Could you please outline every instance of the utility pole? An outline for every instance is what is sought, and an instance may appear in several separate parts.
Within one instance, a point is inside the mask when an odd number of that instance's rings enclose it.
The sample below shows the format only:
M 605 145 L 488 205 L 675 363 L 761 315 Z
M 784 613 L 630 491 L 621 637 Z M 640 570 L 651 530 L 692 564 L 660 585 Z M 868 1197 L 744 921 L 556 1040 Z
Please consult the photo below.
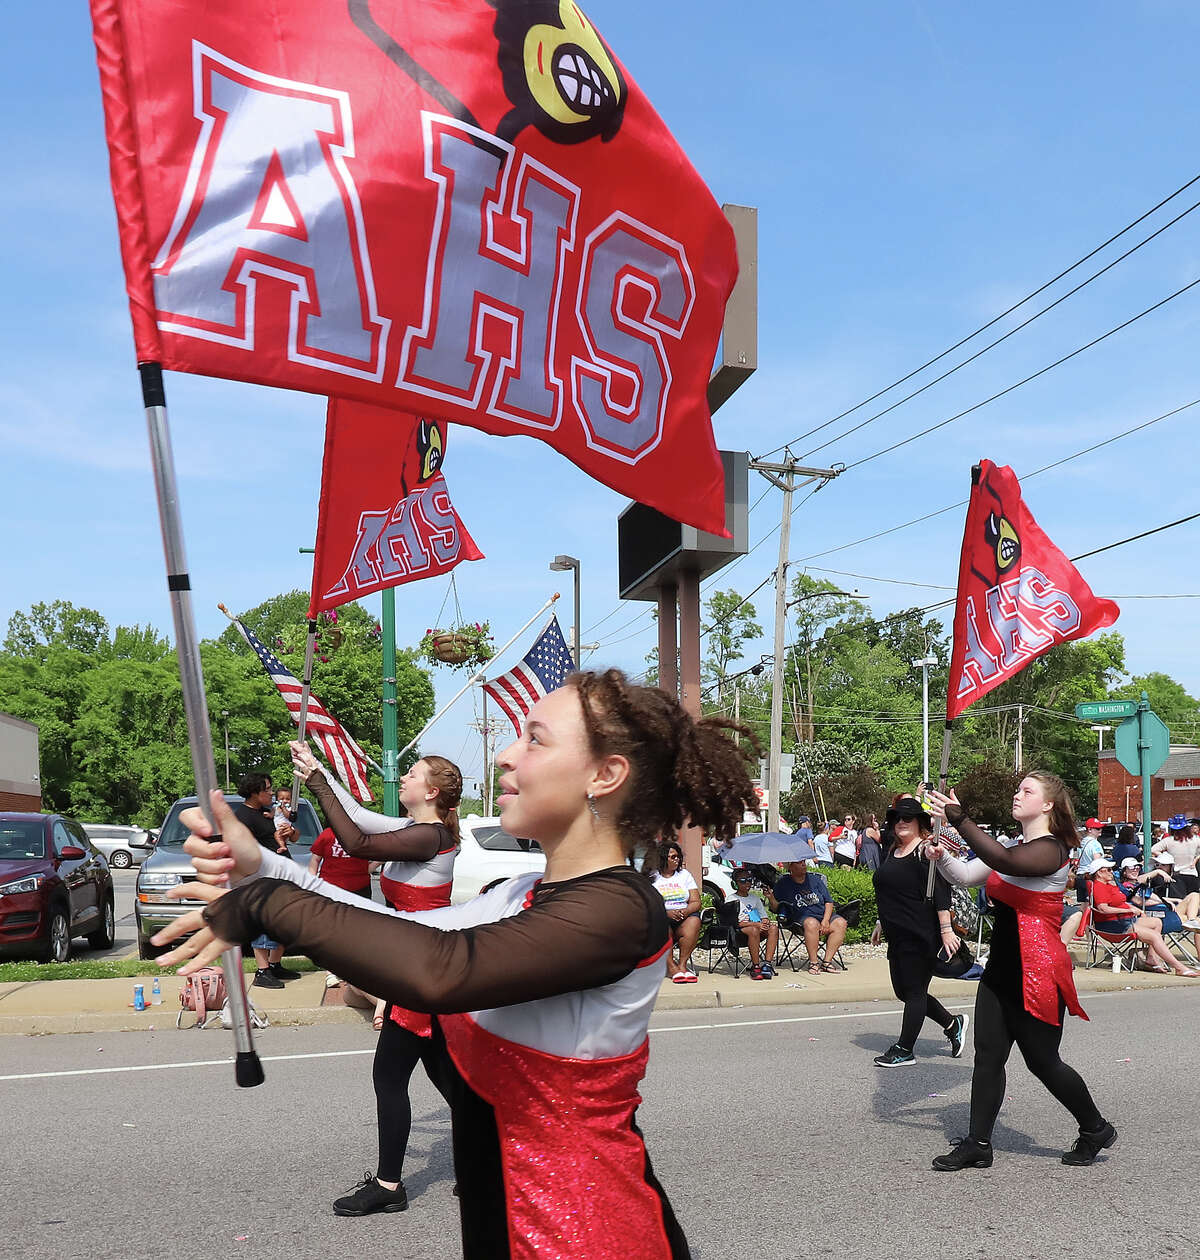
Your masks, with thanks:
M 816 481 L 826 482 L 840 474 L 841 469 L 803 467 L 789 457 L 785 462 L 751 461 L 750 466 L 783 492 L 783 502 L 778 563 L 775 578 L 776 585 L 773 675 L 771 702 L 767 832 L 777 832 L 779 828 L 779 789 L 782 746 L 782 723 L 785 620 L 787 603 L 787 578 L 793 493 L 797 486 Z

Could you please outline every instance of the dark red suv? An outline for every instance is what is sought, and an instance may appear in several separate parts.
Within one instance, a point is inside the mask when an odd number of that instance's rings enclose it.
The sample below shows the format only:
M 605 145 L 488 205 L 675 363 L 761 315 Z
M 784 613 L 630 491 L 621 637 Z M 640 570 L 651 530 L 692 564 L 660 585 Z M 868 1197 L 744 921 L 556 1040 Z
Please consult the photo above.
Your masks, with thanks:
M 72 937 L 85 936 L 90 946 L 100 949 L 112 948 L 115 928 L 113 882 L 106 862 L 78 823 L 61 815 L 8 812 L 0 812 L 0 956 L 32 956 L 41 961 L 65 962 L 70 958 Z

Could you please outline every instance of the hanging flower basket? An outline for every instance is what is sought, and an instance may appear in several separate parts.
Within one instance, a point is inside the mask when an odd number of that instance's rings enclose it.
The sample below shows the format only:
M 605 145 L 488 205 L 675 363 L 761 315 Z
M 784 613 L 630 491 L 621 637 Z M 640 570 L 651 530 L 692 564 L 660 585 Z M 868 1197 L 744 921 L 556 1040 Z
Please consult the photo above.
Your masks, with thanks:
M 432 664 L 446 664 L 456 668 L 473 668 L 490 660 L 493 655 L 489 624 L 485 623 L 466 623 L 448 628 L 427 630 L 418 647 L 418 652 Z

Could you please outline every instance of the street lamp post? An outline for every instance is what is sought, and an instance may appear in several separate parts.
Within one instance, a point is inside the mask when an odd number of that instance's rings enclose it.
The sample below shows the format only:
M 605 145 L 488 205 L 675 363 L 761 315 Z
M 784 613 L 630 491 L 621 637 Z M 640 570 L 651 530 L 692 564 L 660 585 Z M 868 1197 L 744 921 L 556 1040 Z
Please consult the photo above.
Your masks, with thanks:
M 224 731 L 225 771 L 225 776 L 226 792 L 232 791 L 230 780 L 230 758 L 228 725 L 229 711 L 226 709 L 221 709 Z
M 574 616 L 572 653 L 577 671 L 581 669 L 581 648 L 580 601 L 580 562 L 577 558 L 567 555 L 557 555 L 549 567 L 551 571 L 561 572 L 569 570 L 573 572 L 574 600 Z
M 922 692 L 923 736 L 922 783 L 929 782 L 929 732 L 928 669 L 938 664 L 937 657 L 928 655 L 913 663 L 922 668 Z

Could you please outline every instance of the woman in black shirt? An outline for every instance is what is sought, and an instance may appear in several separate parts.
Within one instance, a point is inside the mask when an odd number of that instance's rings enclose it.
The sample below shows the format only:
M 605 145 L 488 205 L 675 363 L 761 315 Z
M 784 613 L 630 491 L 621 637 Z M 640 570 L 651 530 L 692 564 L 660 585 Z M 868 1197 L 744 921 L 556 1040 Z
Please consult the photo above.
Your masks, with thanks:
M 967 1016 L 953 1016 L 928 991 L 939 949 L 949 959 L 960 945 L 951 925 L 949 885 L 940 874 L 936 876 L 932 902 L 926 898 L 928 863 L 923 857 L 922 842 L 932 834 L 932 820 L 915 798 L 902 798 L 887 814 L 888 833 L 895 839 L 874 876 L 879 925 L 887 939 L 889 967 L 894 993 L 904 1004 L 902 1027 L 897 1042 L 873 1061 L 882 1068 L 915 1064 L 914 1047 L 925 1018 L 932 1020 L 946 1033 L 953 1057 L 961 1056 Z

